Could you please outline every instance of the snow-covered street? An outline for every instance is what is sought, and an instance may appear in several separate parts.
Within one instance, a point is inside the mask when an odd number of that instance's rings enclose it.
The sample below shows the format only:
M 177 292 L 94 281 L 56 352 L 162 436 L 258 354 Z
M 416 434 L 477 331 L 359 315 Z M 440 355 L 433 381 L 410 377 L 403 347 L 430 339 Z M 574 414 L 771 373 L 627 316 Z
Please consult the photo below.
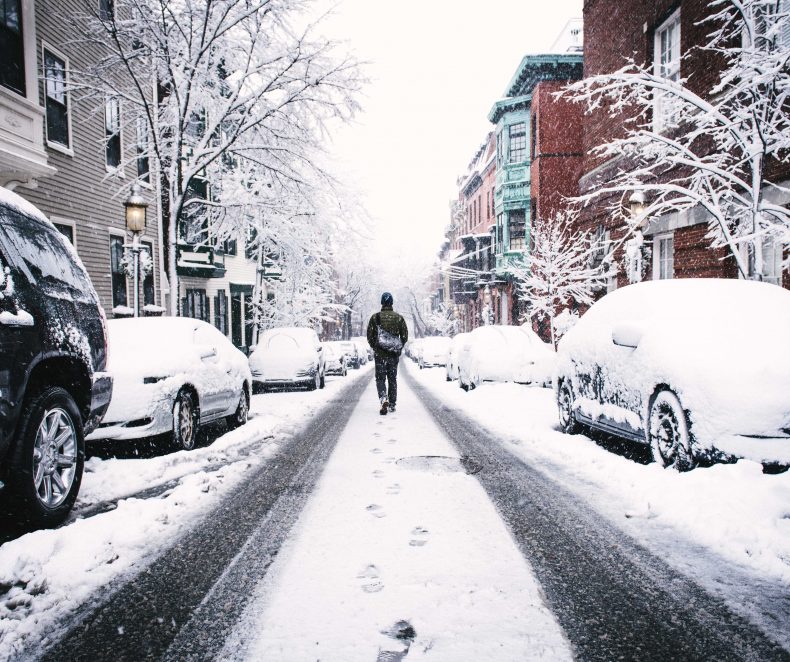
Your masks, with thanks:
M 717 659 L 782 659 L 790 648 L 787 563 L 790 535 L 786 513 L 790 484 L 787 474 L 765 476 L 754 463 L 744 462 L 679 474 L 611 452 L 585 436 L 560 434 L 552 391 L 509 384 L 485 384 L 467 393 L 444 379 L 444 369 L 421 369 L 403 360 L 397 412 L 380 417 L 369 367 L 329 381 L 324 391 L 274 393 L 254 396 L 250 423 L 191 453 L 181 452 L 150 459 L 92 460 L 76 512 L 79 518 L 58 529 L 27 534 L 0 547 L 1 610 L 0 655 L 3 659 L 114 659 L 439 660 L 605 659 L 628 654 L 662 660 L 667 646 L 683 657 L 713 656 Z

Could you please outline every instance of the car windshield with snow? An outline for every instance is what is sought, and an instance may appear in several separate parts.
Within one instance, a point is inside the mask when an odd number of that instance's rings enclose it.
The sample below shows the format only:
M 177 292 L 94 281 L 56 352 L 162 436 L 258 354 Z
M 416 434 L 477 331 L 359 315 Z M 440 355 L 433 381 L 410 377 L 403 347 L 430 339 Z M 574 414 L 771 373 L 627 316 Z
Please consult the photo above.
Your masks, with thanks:
M 650 445 L 656 462 L 682 470 L 693 468 L 699 460 L 743 457 L 766 463 L 790 463 L 790 292 L 770 284 L 748 281 L 713 279 L 686 279 L 638 283 L 613 292 L 595 304 L 559 343 L 556 387 L 561 424 L 566 431 L 577 431 L 579 423 Z
M 544 342 L 529 327 L 488 325 L 479 327 L 471 332 L 459 352 L 458 359 L 459 385 L 465 389 L 472 389 L 487 381 L 544 385 L 550 383 L 554 366 L 555 354 L 550 345 Z
M 13 193 L 0 188 L 0 366 L 0 452 L 3 507 L 15 519 L 49 527 L 63 520 L 76 500 L 81 483 L 84 461 L 84 435 L 100 422 L 110 400 L 112 380 L 105 370 L 107 354 L 104 314 L 95 291 L 79 258 L 56 228 L 37 209 Z
M 312 329 L 297 327 L 280 327 L 265 331 L 261 335 L 258 343 L 250 355 L 249 362 L 254 383 L 258 388 L 304 386 L 311 390 L 325 387 L 325 363 L 322 346 L 316 333 Z
M 246 357 L 218 330 L 205 322 L 189 318 L 151 317 L 108 321 L 111 360 L 110 369 L 115 385 L 112 401 L 102 424 L 87 438 L 91 441 L 106 440 L 129 440 L 167 433 L 172 435 L 175 448 L 188 450 L 194 447 L 199 426 L 224 417 L 232 428 L 246 423 L 252 379 Z

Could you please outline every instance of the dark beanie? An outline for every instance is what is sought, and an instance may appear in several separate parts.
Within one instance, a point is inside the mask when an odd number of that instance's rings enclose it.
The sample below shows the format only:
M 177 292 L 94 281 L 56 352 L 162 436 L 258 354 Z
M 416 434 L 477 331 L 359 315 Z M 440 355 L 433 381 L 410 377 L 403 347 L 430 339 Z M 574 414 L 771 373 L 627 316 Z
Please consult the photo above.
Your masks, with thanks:
M 393 304 L 393 298 L 392 294 L 388 292 L 384 292 L 381 297 L 381 305 L 386 306 L 392 306 Z

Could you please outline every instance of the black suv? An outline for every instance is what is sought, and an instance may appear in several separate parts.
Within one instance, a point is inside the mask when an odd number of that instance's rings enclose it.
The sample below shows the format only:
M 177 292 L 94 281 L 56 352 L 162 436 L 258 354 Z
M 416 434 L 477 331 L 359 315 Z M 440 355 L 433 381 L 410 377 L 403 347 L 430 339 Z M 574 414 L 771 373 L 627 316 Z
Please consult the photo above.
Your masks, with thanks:
M 96 293 L 72 246 L 37 209 L 10 191 L 0 187 L 0 473 L 2 510 L 15 520 L 38 526 L 52 526 L 63 520 L 75 502 L 81 482 L 84 462 L 84 436 L 98 424 L 109 404 L 112 391 L 112 378 L 104 372 L 107 359 L 106 321 Z

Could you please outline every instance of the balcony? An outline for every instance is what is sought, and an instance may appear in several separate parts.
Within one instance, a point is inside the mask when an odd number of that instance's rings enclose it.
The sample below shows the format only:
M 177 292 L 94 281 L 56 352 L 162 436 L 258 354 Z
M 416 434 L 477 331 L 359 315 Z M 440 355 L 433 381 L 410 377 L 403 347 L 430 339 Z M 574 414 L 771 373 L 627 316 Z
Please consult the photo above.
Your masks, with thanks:
M 224 253 L 208 246 L 195 246 L 179 243 L 176 248 L 177 258 L 176 265 L 178 275 L 202 278 L 222 278 L 226 274 Z

